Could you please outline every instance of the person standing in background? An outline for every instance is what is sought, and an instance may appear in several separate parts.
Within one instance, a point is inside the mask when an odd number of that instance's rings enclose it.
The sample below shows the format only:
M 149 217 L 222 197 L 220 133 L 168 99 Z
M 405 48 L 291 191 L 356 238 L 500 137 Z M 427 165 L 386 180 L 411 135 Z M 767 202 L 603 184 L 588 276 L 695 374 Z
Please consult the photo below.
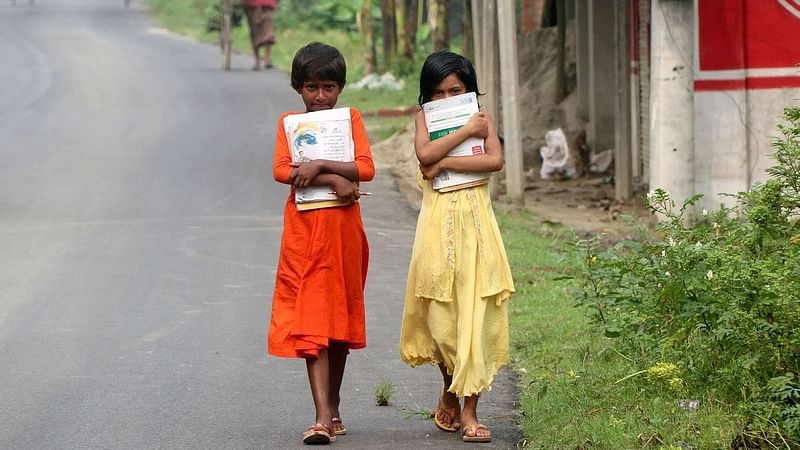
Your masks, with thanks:
M 272 68 L 271 57 L 271 48 L 275 41 L 273 22 L 274 13 L 277 6 L 278 0 L 243 0 L 246 15 L 250 31 L 250 37 L 255 60 L 253 70 L 261 70 L 263 64 L 263 68 Z M 265 49 L 261 58 L 261 49 Z

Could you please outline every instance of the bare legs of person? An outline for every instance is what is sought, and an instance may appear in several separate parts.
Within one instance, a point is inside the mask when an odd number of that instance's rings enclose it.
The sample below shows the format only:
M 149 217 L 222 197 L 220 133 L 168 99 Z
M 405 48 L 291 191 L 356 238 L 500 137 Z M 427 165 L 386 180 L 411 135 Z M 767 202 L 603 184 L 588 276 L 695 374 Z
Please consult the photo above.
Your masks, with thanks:
M 452 376 L 448 374 L 446 366 L 440 362 L 439 366 L 443 379 L 443 386 L 435 414 L 434 421 L 437 427 L 445 431 L 455 431 L 462 430 L 462 440 L 466 442 L 491 442 L 491 431 L 484 425 L 479 422 L 477 412 L 477 407 L 480 395 L 465 396 L 462 410 L 457 394 L 446 391 L 452 383 Z
M 447 368 L 443 363 L 439 363 L 439 368 L 442 374 L 443 380 L 443 386 L 434 416 L 434 422 L 439 429 L 450 432 L 458 431 L 461 426 L 460 418 L 461 412 L 460 402 L 458 396 L 454 393 L 446 391 L 452 383 L 452 375 L 448 374 Z
M 273 66 L 271 62 L 271 44 L 265 44 L 260 46 L 253 49 L 255 63 L 252 70 L 261 70 L 263 60 L 263 68 L 268 69 L 272 68 Z M 263 49 L 263 59 L 261 56 L 261 49 Z
M 464 397 L 464 406 L 461 413 L 462 433 L 462 440 L 466 442 L 491 442 L 491 431 L 484 425 L 479 422 L 477 414 L 477 407 L 480 395 L 476 394 L 471 396 Z
M 303 434 L 303 441 L 308 444 L 326 444 L 335 441 L 336 434 L 344 434 L 345 430 L 339 415 L 340 391 L 348 353 L 348 349 L 345 343 L 331 341 L 329 347 L 320 351 L 319 356 L 315 359 L 310 358 L 306 359 L 307 371 L 316 412 L 314 425 Z

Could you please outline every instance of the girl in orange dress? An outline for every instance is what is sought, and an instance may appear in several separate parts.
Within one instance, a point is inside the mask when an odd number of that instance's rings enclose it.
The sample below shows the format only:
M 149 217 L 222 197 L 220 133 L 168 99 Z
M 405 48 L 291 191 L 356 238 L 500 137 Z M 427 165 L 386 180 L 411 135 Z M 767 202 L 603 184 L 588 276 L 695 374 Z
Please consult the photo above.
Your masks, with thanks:
M 359 182 L 372 180 L 374 173 L 374 166 L 364 123 L 358 111 L 351 107 L 350 114 L 354 147 L 354 162 L 342 162 L 318 159 L 293 164 L 284 128 L 284 118 L 291 113 L 284 113 L 278 121 L 274 159 L 274 180 L 292 186 L 284 210 L 284 223 L 268 337 L 268 352 L 273 356 L 302 358 L 306 360 L 309 381 L 316 412 L 315 423 L 303 435 L 303 442 L 310 444 L 327 444 L 346 432 L 339 413 L 340 389 L 349 350 L 366 347 L 364 294 L 369 252 L 359 206 Z M 293 60 L 291 76 L 292 87 L 301 95 L 307 112 L 334 108 L 345 83 L 346 67 L 343 56 L 336 48 L 320 43 L 311 43 L 298 51 Z M 294 201 L 295 187 L 328 186 L 346 206 L 299 211 Z

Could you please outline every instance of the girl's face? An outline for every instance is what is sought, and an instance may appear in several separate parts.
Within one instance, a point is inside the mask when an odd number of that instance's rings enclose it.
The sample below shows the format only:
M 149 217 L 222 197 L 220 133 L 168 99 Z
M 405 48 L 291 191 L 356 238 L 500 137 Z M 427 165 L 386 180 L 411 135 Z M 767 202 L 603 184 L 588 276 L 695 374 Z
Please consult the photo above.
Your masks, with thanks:
M 342 89 L 336 81 L 330 80 L 307 80 L 302 85 L 298 92 L 301 96 L 306 108 L 306 112 L 310 112 L 322 110 L 331 109 L 335 106 L 342 91 Z
M 431 100 L 438 100 L 466 93 L 467 92 L 465 84 L 460 80 L 456 74 L 450 74 L 439 83 L 434 89 L 432 95 Z

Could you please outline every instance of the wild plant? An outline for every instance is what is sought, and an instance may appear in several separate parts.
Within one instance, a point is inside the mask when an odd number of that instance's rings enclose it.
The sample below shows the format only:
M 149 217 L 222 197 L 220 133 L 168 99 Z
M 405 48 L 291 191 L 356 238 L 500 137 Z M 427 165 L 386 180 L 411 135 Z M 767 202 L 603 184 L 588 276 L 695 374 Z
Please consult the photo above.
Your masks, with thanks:
M 584 257 L 578 298 L 607 336 L 616 338 L 618 350 L 634 356 L 645 370 L 660 363 L 677 367 L 683 390 L 734 404 L 750 424 L 743 432 L 769 439 L 777 437 L 800 446 L 800 223 L 800 107 L 785 110 L 786 124 L 778 128 L 782 136 L 773 143 L 775 166 L 768 169 L 769 179 L 750 190 L 730 196 L 733 205 L 712 212 L 698 208 L 702 195 L 693 196 L 677 207 L 669 193 L 658 188 L 648 194 L 646 204 L 661 220 L 655 229 L 643 229 L 639 240 L 622 242 L 601 250 L 599 238 L 578 242 Z

